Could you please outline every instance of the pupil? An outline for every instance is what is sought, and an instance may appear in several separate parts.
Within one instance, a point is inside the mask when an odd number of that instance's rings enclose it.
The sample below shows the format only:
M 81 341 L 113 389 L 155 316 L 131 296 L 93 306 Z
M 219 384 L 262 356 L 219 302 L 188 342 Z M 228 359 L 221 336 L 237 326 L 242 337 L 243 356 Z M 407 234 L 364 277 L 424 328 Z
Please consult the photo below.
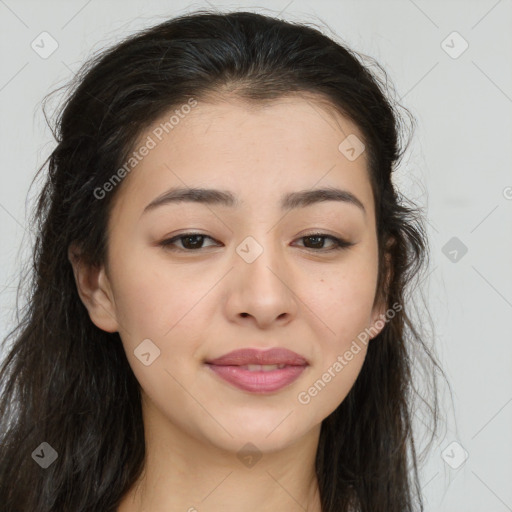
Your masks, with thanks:
M 199 243 L 199 244 L 193 242 L 191 245 L 194 246 L 191 248 L 197 248 L 197 245 L 201 246 L 201 242 L 203 237 L 200 235 L 191 235 L 193 236 L 188 236 L 183 239 L 186 241 L 193 239 L 201 239 Z M 187 243 L 184 243 L 185 247 L 187 247 Z
M 317 244 L 321 245 L 320 239 L 321 241 L 322 237 L 318 236 L 309 236 L 311 237 L 307 237 L 307 239 L 312 240 L 316 240 L 316 242 L 313 242 L 314 245 Z

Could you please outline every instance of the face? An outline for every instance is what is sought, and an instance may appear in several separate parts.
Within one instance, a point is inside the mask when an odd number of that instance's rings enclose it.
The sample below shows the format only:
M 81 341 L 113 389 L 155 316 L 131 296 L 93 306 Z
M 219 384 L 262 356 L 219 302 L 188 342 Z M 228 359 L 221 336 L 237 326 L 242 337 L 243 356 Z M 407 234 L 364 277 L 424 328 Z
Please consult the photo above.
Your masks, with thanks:
M 98 308 L 88 307 L 93 321 L 104 330 L 119 331 L 129 363 L 142 388 L 145 419 L 167 423 L 170 428 L 214 446 L 235 451 L 249 441 L 263 451 L 287 446 L 313 430 L 343 401 L 359 374 L 367 350 L 362 342 L 350 358 L 345 356 L 359 335 L 375 323 L 382 311 L 372 308 L 376 291 L 378 263 L 374 205 L 364 151 L 356 160 L 347 158 L 338 146 L 350 133 L 363 140 L 358 128 L 346 119 L 325 110 L 317 103 L 290 96 L 260 108 L 237 101 L 199 103 L 161 138 L 161 124 L 170 118 L 166 114 L 141 135 L 138 146 L 153 146 L 119 186 L 109 221 L 108 263 L 98 277 Z M 246 348 L 260 350 L 283 347 L 301 356 L 308 364 L 276 370 L 265 369 L 280 377 L 261 376 L 260 382 L 275 382 L 262 387 L 243 369 L 233 377 L 242 387 L 226 380 L 207 363 L 230 352 Z M 220 202 L 212 194 L 209 201 L 174 201 L 164 195 L 177 186 L 221 190 L 233 196 L 231 201 Z M 344 191 L 340 199 L 302 201 L 284 201 L 288 194 L 327 188 Z M 338 246 L 337 239 L 351 244 Z

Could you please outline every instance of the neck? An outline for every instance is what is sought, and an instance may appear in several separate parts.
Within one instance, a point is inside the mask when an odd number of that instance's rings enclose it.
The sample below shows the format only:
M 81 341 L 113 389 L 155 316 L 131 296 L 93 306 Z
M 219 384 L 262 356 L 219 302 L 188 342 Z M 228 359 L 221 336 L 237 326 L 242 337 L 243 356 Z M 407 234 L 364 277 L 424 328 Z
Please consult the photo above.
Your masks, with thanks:
M 290 512 L 321 512 L 320 499 L 315 469 L 315 461 L 320 429 L 320 425 L 293 443 L 279 450 L 248 455 L 242 451 L 227 451 L 192 435 L 162 416 L 148 411 L 152 406 L 144 400 L 143 413 L 145 418 L 146 456 L 141 476 L 123 498 L 117 512 L 211 512 L 221 510 L 225 512 L 273 512 L 277 510 L 286 510 Z

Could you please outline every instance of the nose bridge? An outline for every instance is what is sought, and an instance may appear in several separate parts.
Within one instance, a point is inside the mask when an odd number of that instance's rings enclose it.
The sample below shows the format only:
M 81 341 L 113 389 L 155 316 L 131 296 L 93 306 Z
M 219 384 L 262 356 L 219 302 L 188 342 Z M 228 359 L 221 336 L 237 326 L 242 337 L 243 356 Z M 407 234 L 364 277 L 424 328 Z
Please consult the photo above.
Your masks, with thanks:
M 238 265 L 245 279 L 251 279 L 253 285 L 272 285 L 277 278 L 274 273 L 279 273 L 282 266 L 280 261 L 283 256 L 281 248 L 273 235 L 272 231 L 266 232 L 263 228 L 256 233 L 247 236 L 237 245 L 236 250 L 237 256 L 242 260 Z
M 246 236 L 236 247 L 236 277 L 237 282 L 233 289 L 237 298 L 233 297 L 238 313 L 248 313 L 260 321 L 269 321 L 279 317 L 284 313 L 290 313 L 294 311 L 293 300 L 293 294 L 287 283 L 289 279 L 284 253 L 275 232 L 260 224 L 261 230 L 251 230 L 253 234 Z

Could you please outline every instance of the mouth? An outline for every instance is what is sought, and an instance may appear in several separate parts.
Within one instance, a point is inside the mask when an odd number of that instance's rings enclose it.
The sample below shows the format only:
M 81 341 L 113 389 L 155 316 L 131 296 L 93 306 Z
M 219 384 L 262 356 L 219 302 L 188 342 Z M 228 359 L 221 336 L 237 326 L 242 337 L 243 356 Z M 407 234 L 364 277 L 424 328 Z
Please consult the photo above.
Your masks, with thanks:
M 238 368 L 251 371 L 271 371 L 284 368 L 288 365 L 284 364 L 273 364 L 269 365 L 251 364 L 247 364 L 249 365 L 241 366 L 237 366 Z
M 237 388 L 248 392 L 260 394 L 274 392 L 280 390 L 294 382 L 305 370 L 309 365 L 308 361 L 297 353 L 281 348 L 277 348 L 265 351 L 253 349 L 243 349 L 234 351 L 212 360 L 205 361 L 206 366 L 219 378 Z

